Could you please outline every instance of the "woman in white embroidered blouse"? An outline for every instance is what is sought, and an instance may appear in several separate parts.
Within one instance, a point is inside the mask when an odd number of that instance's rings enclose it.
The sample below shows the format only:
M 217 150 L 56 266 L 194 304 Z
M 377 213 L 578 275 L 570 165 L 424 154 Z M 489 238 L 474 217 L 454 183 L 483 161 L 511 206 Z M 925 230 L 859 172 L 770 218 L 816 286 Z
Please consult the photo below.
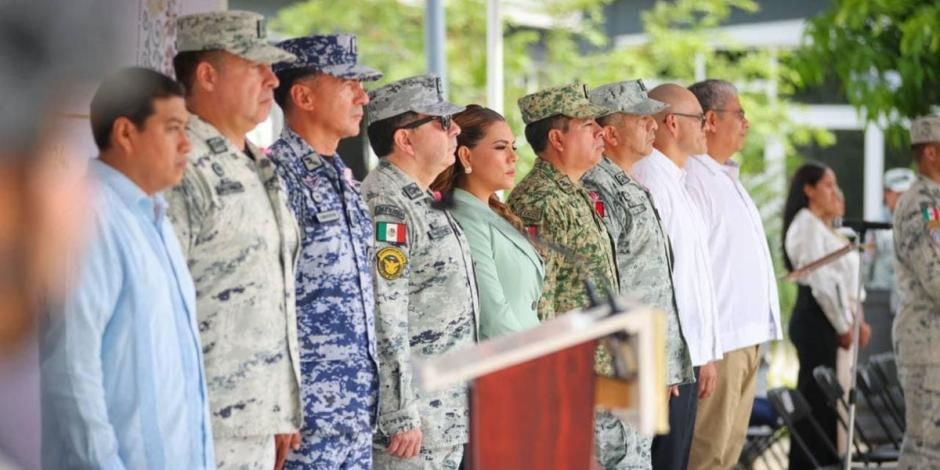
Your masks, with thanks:
M 798 389 L 805 397 L 819 422 L 833 443 L 836 438 L 836 416 L 813 377 L 813 369 L 822 364 L 836 370 L 838 348 L 848 349 L 852 342 L 852 312 L 858 296 L 859 254 L 852 252 L 798 280 L 798 294 L 789 325 L 789 336 L 797 350 L 799 362 Z M 784 212 L 784 260 L 788 269 L 793 270 L 845 246 L 851 241 L 833 229 L 833 221 L 844 213 L 844 201 L 833 171 L 822 164 L 810 162 L 801 166 L 793 176 Z M 807 443 L 817 461 L 822 465 L 838 463 L 838 457 L 831 454 L 822 442 L 810 439 Z M 790 456 L 790 469 L 812 468 L 810 461 L 798 446 L 792 446 Z M 864 346 L 870 334 L 870 330 L 863 320 L 860 344 Z M 809 429 L 805 430 L 796 430 L 803 435 L 814 435 Z

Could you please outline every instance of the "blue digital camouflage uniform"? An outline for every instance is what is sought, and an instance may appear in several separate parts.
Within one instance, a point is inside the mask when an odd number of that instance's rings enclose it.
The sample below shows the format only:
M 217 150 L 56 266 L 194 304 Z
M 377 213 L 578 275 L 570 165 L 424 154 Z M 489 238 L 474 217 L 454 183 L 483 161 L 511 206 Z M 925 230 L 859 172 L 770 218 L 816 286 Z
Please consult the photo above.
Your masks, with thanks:
M 359 185 L 338 155 L 321 156 L 291 126 L 309 119 L 330 117 L 327 109 L 323 115 L 292 114 L 280 138 L 271 148 L 271 157 L 289 193 L 289 204 L 300 225 L 302 235 L 300 259 L 296 273 L 296 296 L 304 413 L 301 448 L 289 453 L 286 468 L 347 469 L 368 469 L 372 467 L 372 435 L 377 413 L 378 373 L 374 323 L 375 307 L 372 270 L 373 232 L 371 217 L 360 193 Z M 356 37 L 346 33 L 295 38 L 279 43 L 279 47 L 297 56 L 297 61 L 274 64 L 277 74 L 296 69 L 354 80 L 374 80 L 383 76 L 380 72 L 357 63 Z M 282 79 L 282 87 L 292 85 Z
M 301 227 L 302 239 L 300 259 L 296 274 L 297 317 L 304 410 L 304 422 L 301 449 L 291 453 L 287 466 L 301 468 L 306 464 L 323 463 L 331 455 L 342 459 L 338 463 L 349 462 L 342 453 L 324 453 L 325 448 L 342 443 L 352 451 L 358 435 L 370 436 L 375 419 L 378 382 L 375 345 L 373 284 L 371 262 L 373 232 L 371 218 L 359 192 L 359 186 L 339 156 L 325 157 L 319 155 L 298 135 L 287 126 L 271 148 L 271 156 L 288 191 L 290 206 Z M 370 462 L 371 438 L 361 441 L 367 462 L 360 462 L 366 469 Z

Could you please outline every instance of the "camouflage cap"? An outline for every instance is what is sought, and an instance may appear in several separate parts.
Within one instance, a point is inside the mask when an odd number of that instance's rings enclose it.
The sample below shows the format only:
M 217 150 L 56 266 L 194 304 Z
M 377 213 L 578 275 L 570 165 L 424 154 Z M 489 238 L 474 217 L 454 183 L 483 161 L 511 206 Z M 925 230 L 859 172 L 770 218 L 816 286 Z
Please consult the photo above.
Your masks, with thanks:
M 291 39 L 280 42 L 277 46 L 297 56 L 297 61 L 276 63 L 273 67 L 275 73 L 302 68 L 325 73 L 342 79 L 356 79 L 364 81 L 373 81 L 382 78 L 383 74 L 377 70 L 363 65 L 358 64 L 357 38 L 352 34 L 331 34 L 329 35 L 316 35 Z
M 517 101 L 522 114 L 523 121 L 527 124 L 547 118 L 560 115 L 580 119 L 594 118 L 611 113 L 607 108 L 592 104 L 588 99 L 588 89 L 585 84 L 573 83 L 567 85 L 546 89 L 524 96 Z
M 453 104 L 445 100 L 442 92 L 441 81 L 437 75 L 427 74 L 407 78 L 391 83 L 369 92 L 370 103 L 366 106 L 370 123 L 396 116 L 409 111 L 434 116 L 441 116 L 452 115 L 462 111 L 465 107 Z
M 590 103 L 610 109 L 611 114 L 617 112 L 636 115 L 652 115 L 666 109 L 669 105 L 660 101 L 649 98 L 647 94 L 647 89 L 641 79 L 624 81 L 603 85 L 594 89 L 589 92 Z
M 911 124 L 910 132 L 912 145 L 924 143 L 933 143 L 940 142 L 940 117 L 936 116 L 923 116 L 915 119 Z
M 177 21 L 178 28 L 176 45 L 178 52 L 217 50 L 224 50 L 254 62 L 270 64 L 296 60 L 294 55 L 267 42 L 264 16 L 256 13 L 245 11 L 221 11 L 182 16 Z

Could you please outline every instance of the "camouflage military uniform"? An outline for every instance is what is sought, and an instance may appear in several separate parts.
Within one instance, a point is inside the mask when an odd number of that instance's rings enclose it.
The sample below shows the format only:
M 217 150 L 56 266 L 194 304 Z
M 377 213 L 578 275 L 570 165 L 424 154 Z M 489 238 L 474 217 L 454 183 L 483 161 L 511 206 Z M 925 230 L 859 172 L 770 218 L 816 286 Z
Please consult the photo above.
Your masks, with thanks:
M 287 205 L 286 197 L 271 161 L 249 143 L 246 152 L 236 148 L 212 126 L 193 115 L 187 129 L 192 148 L 182 182 L 166 194 L 170 208 L 168 213 L 175 228 L 194 280 L 197 293 L 197 309 L 204 356 L 206 377 L 215 438 L 262 436 L 294 432 L 301 424 L 296 321 L 294 298 L 294 268 L 297 257 L 298 227 Z M 217 455 L 219 467 L 224 464 L 225 456 Z
M 610 238 L 599 215 L 595 212 L 593 203 L 587 191 L 544 160 L 538 159 L 532 170 L 513 190 L 508 200 L 509 206 L 522 220 L 528 231 L 547 241 L 564 246 L 585 259 L 585 264 L 565 259 L 561 254 L 550 250 L 541 250 L 545 264 L 546 277 L 542 296 L 539 302 L 538 313 L 541 320 L 548 320 L 573 309 L 586 307 L 590 304 L 583 280 L 588 279 L 599 289 L 617 292 L 617 278 Z M 595 417 L 595 453 L 605 468 L 615 468 L 616 462 L 624 459 L 628 447 L 639 446 L 635 432 L 608 411 L 599 409 Z M 603 348 L 598 348 L 595 364 L 598 373 L 612 375 L 611 359 Z
M 469 246 L 459 226 L 448 212 L 431 208 L 432 196 L 389 161 L 384 160 L 363 180 L 362 191 L 376 223 L 376 280 L 377 338 L 380 361 L 380 398 L 375 460 L 375 468 L 412 468 L 424 461 L 425 468 L 458 468 L 461 446 L 468 441 L 468 397 L 465 387 L 459 386 L 432 393 L 420 392 L 413 383 L 411 355 L 434 355 L 472 344 L 476 340 L 477 300 Z M 422 453 L 417 459 L 396 459 L 383 452 L 391 436 L 420 426 L 422 434 Z M 395 230 L 398 235 L 389 241 L 390 230 Z
M 373 284 L 371 262 L 373 233 L 370 216 L 359 192 L 359 183 L 352 179 L 351 173 L 338 156 L 324 157 L 319 155 L 298 135 L 286 126 L 280 138 L 271 148 L 271 156 L 288 191 L 290 205 L 303 231 L 300 260 L 296 275 L 296 290 L 301 372 L 303 376 L 304 422 L 301 449 L 291 452 L 287 468 L 320 462 L 329 455 L 323 451 L 332 440 L 352 450 L 357 435 L 371 436 L 374 423 L 378 381 L 375 345 Z M 370 466 L 371 439 L 365 439 L 365 458 L 362 467 Z
M 909 190 L 902 195 L 896 208 L 894 230 L 897 282 L 902 306 L 893 324 L 893 339 L 906 406 L 906 429 L 898 468 L 936 468 L 940 459 L 940 184 L 921 175 Z
M 372 467 L 372 434 L 377 411 L 378 369 L 375 341 L 373 280 L 371 263 L 373 235 L 371 217 L 359 191 L 359 185 L 338 155 L 321 156 L 292 128 L 338 118 L 335 111 L 318 109 L 315 113 L 290 113 L 280 139 L 271 146 L 271 157 L 288 190 L 290 206 L 302 229 L 301 255 L 296 275 L 301 370 L 303 378 L 304 421 L 300 449 L 291 450 L 285 468 L 308 468 L 331 469 Z M 347 33 L 300 37 L 281 42 L 276 45 L 298 57 L 297 61 L 274 64 L 277 75 L 302 70 L 302 79 L 320 73 L 352 80 L 373 80 L 383 76 L 380 72 L 357 63 L 356 37 Z M 292 87 L 295 79 L 281 79 L 281 87 Z M 349 95 L 349 103 L 355 103 L 356 95 Z

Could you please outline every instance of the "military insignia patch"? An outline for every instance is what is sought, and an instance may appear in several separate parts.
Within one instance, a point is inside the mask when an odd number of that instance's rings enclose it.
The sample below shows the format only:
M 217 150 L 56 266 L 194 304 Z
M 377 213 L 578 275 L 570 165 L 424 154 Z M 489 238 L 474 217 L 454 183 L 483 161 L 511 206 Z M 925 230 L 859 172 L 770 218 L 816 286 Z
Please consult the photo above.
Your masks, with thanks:
M 224 176 L 224 171 L 220 163 L 216 162 L 211 163 L 211 167 L 213 171 L 216 175 L 220 177 Z
M 451 233 L 451 228 L 447 226 L 433 227 L 433 225 L 428 233 L 430 239 L 436 239 L 441 238 Z
M 623 186 L 629 182 L 629 178 L 626 174 L 622 173 L 620 173 L 615 176 L 616 181 Z
M 418 198 L 425 194 L 423 192 L 416 183 L 411 183 L 403 188 L 403 192 L 408 198 L 413 200 Z
M 538 235 L 538 229 L 536 225 L 525 225 L 524 228 L 526 234 L 530 237 L 537 237 Z
M 376 225 L 376 230 L 375 232 L 377 241 L 385 242 L 400 245 L 404 245 L 407 241 L 407 230 L 405 224 L 382 222 L 378 222 Z
M 387 247 L 378 251 L 376 257 L 376 267 L 379 274 L 386 280 L 394 280 L 400 278 L 404 272 L 407 262 L 405 255 L 398 247 Z
M 600 197 L 597 193 L 592 191 L 589 194 L 591 200 L 595 211 L 602 219 L 605 217 L 605 207 L 604 203 L 600 198 Z
M 927 207 L 923 209 L 922 213 L 927 226 L 928 232 L 935 242 L 940 243 L 940 208 L 934 207 Z
M 303 163 L 305 167 L 308 171 L 313 171 L 322 166 L 322 161 L 318 158 L 313 157 L 308 155 L 302 159 Z
M 227 148 L 225 141 L 222 137 L 214 137 L 207 140 L 206 142 L 209 148 L 213 154 L 220 154 L 225 152 Z

